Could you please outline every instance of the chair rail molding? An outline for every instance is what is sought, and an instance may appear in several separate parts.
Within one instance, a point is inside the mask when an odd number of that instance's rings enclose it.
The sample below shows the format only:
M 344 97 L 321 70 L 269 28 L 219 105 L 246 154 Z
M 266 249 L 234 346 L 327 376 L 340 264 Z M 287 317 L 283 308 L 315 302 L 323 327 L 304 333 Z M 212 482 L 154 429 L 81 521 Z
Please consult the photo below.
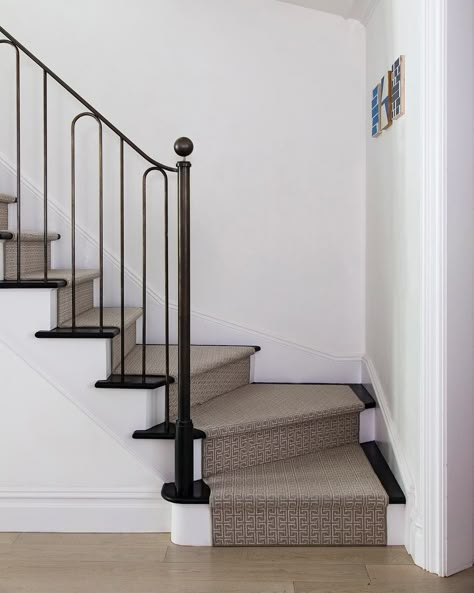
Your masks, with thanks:
M 423 144 L 423 171 L 421 203 L 421 242 L 422 264 L 421 325 L 420 442 L 420 473 L 419 494 L 417 498 L 418 514 L 421 527 L 412 552 L 416 563 L 427 570 L 443 576 L 447 574 L 446 519 L 447 508 L 446 499 L 446 428 L 445 424 L 447 397 L 447 357 L 446 346 L 447 306 L 446 300 L 447 284 L 447 118 L 447 0 L 423 0 L 422 65 L 422 104 L 425 108 L 422 122 Z

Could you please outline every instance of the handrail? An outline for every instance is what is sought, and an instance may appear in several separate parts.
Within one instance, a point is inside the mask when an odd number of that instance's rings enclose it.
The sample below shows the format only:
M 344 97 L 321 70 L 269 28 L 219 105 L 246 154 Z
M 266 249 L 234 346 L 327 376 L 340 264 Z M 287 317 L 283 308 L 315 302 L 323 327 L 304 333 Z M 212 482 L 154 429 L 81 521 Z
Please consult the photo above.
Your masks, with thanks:
M 189 138 L 181 137 L 174 144 L 175 153 L 182 159 L 173 167 L 165 165 L 151 158 L 76 92 L 0 26 L 0 33 L 8 39 L 0 39 L 0 44 L 12 45 L 16 52 L 17 224 L 17 250 L 16 283 L 1 282 L 4 286 L 52 288 L 67 285 L 63 279 L 57 285 L 48 281 L 48 256 L 50 248 L 48 244 L 48 76 L 54 80 L 88 109 L 76 115 L 71 124 L 71 261 L 72 277 L 70 298 L 72 327 L 62 327 L 50 332 L 37 332 L 48 338 L 52 332 L 65 337 L 112 338 L 120 333 L 120 366 L 116 368 L 112 365 L 112 373 L 106 381 L 99 381 L 97 386 L 146 388 L 150 390 L 165 385 L 165 421 L 160 432 L 163 438 L 175 438 L 175 482 L 163 486 L 162 494 L 165 499 L 174 502 L 191 502 L 201 503 L 209 501 L 209 489 L 203 481 L 194 481 L 194 431 L 191 413 L 191 243 L 190 173 L 191 163 L 186 159 L 193 153 L 193 143 Z M 44 187 L 43 255 L 44 280 L 23 283 L 21 276 L 21 185 L 20 50 L 43 70 L 43 165 Z M 99 131 L 99 315 L 99 327 L 79 327 L 76 316 L 76 123 L 85 116 L 97 120 Z M 142 308 L 143 316 L 141 374 L 131 375 L 126 373 L 126 359 L 125 284 L 125 143 L 151 165 L 142 175 Z M 164 178 L 164 256 L 165 298 L 165 375 L 148 375 L 147 362 L 147 177 L 154 170 L 160 171 Z M 104 213 L 103 124 L 119 137 L 120 145 L 120 198 L 119 205 L 120 227 L 120 329 L 104 324 Z M 177 173 L 178 239 L 178 406 L 176 424 L 171 424 L 169 416 L 170 360 L 168 196 L 169 189 L 167 172 Z M 115 361 L 111 348 L 111 362 Z
M 162 164 L 149 156 L 122 132 L 115 126 L 88 102 L 42 62 L 24 46 L 2 27 L 0 25 L 0 32 L 6 37 L 20 50 L 39 66 L 52 78 L 65 89 L 116 134 L 130 147 L 151 164 L 166 171 L 177 172 L 177 168 Z

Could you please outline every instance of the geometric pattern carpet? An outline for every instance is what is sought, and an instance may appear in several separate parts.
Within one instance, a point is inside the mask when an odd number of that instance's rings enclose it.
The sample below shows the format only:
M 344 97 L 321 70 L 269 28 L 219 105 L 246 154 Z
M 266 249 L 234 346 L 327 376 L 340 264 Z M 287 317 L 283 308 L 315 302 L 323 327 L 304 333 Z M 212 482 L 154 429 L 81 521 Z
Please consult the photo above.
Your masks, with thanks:
M 203 475 L 211 490 L 210 502 L 213 526 L 213 543 L 217 546 L 290 545 L 386 545 L 386 519 L 387 495 L 358 443 L 359 431 L 359 414 L 365 407 L 348 386 L 334 385 L 249 384 L 193 408 L 194 425 L 207 433 L 203 445 Z

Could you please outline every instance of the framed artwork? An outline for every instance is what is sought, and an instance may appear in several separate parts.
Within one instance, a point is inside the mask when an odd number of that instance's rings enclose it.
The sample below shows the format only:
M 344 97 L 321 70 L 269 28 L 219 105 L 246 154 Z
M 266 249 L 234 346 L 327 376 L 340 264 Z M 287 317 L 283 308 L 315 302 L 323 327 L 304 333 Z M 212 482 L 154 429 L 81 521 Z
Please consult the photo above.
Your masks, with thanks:
M 381 89 L 381 93 L 380 110 L 381 112 L 380 117 L 382 131 L 386 129 L 392 125 L 392 81 L 391 70 L 389 70 L 381 80 L 380 85 Z
M 372 90 L 372 109 L 371 113 L 372 129 L 372 137 L 376 137 L 380 135 L 382 131 L 380 124 L 380 83 Z
M 405 114 L 405 56 L 401 55 L 394 63 L 392 67 L 392 119 L 397 119 Z
M 405 114 L 405 55 L 400 55 L 389 70 L 385 73 L 380 82 L 372 89 L 371 104 L 371 134 L 374 138 L 379 136 L 382 132 L 390 127 L 393 122 Z

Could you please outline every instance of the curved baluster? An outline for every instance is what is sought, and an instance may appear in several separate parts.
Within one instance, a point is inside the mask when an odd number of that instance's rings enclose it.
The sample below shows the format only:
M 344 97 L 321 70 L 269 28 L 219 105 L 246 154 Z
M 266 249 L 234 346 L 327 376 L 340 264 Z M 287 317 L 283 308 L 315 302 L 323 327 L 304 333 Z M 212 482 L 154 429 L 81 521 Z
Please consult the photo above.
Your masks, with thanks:
M 104 326 L 103 309 L 104 283 L 104 256 L 103 258 L 104 244 L 103 215 L 103 133 L 102 122 L 95 114 L 88 112 L 84 112 L 77 115 L 73 120 L 71 126 L 71 239 L 72 281 L 72 327 L 76 328 L 76 269 L 75 246 L 76 208 L 76 178 L 75 155 L 75 142 L 76 124 L 81 118 L 90 117 L 97 121 L 99 128 L 99 256 L 100 286 L 99 290 L 100 296 L 100 328 L 102 331 Z
M 165 372 L 166 376 L 165 393 L 165 426 L 166 432 L 168 432 L 170 419 L 169 416 L 169 395 L 170 371 L 169 367 L 170 363 L 169 356 L 169 248 L 168 225 L 168 177 L 165 171 L 159 167 L 150 167 L 143 175 L 142 183 L 143 187 L 142 200 L 143 224 L 143 261 L 142 284 L 142 299 L 143 315 L 142 338 L 142 380 L 145 381 L 146 373 L 146 355 L 147 333 L 147 310 L 146 301 L 147 279 L 147 247 L 146 243 L 147 235 L 147 181 L 148 175 L 152 172 L 157 171 L 162 174 L 164 181 L 164 247 L 165 255 L 164 268 L 165 290 Z

